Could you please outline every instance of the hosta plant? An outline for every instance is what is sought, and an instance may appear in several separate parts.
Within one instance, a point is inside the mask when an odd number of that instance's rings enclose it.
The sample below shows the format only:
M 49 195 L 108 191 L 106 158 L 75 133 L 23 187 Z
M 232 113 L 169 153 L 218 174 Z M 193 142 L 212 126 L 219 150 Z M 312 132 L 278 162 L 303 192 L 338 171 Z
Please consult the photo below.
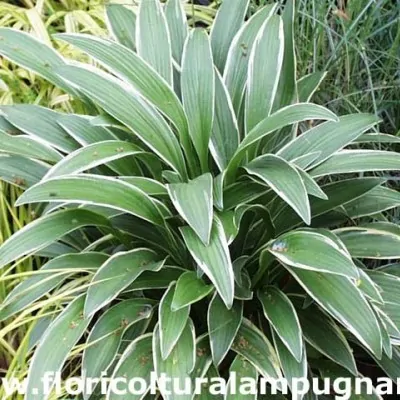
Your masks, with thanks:
M 226 377 L 230 370 L 242 376 L 278 378 L 364 375 L 366 364 L 375 364 L 395 380 L 400 359 L 399 267 L 392 261 L 400 257 L 400 228 L 386 220 L 385 212 L 400 205 L 400 194 L 388 187 L 385 172 L 400 170 L 400 154 L 374 149 L 374 143 L 389 142 L 393 137 L 372 131 L 379 121 L 374 115 L 358 114 L 339 116 L 310 101 L 323 76 L 318 72 L 298 79 L 296 75 L 295 46 L 292 29 L 295 5 L 289 0 L 283 10 L 269 4 L 248 18 L 248 0 L 223 1 L 209 33 L 199 27 L 189 27 L 180 1 L 141 0 L 137 15 L 120 5 L 109 9 L 110 40 L 82 34 L 61 34 L 54 37 L 85 51 L 95 62 L 89 66 L 66 59 L 33 37 L 11 29 L 0 29 L 0 53 L 4 57 L 44 77 L 86 105 L 87 115 L 67 114 L 28 104 L 1 107 L 0 178 L 25 189 L 16 205 L 37 204 L 36 220 L 18 231 L 0 249 L 0 265 L 6 269 L 2 279 L 15 287 L 1 306 L 0 318 L 8 323 L 2 330 L 2 335 L 25 323 L 35 321 L 35 327 L 22 345 L 31 354 L 26 400 L 49 398 L 37 384 L 47 371 L 97 378 L 105 372 L 111 377 L 150 377 L 151 371 L 173 377 Z M 24 280 L 12 273 L 19 260 L 34 255 L 49 260 Z M 148 398 L 184 398 L 161 390 Z M 197 399 L 215 398 L 205 390 Z M 106 399 L 117 398 L 110 390 Z

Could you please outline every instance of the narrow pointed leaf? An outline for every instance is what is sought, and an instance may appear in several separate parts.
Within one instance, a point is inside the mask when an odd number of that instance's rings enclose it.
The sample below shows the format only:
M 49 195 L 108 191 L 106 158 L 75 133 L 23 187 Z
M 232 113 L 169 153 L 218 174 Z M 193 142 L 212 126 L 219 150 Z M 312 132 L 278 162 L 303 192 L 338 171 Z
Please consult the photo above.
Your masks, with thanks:
M 71 114 L 60 114 L 57 119 L 57 123 L 73 138 L 82 146 L 84 146 L 102 141 L 113 140 L 119 139 L 109 130 L 101 126 L 97 126 L 93 125 L 96 117 L 92 117 L 83 115 Z
M 267 18 L 273 14 L 277 5 L 268 5 L 262 8 L 247 21 L 236 34 L 229 48 L 226 64 L 223 75 L 224 81 L 232 100 L 233 107 L 235 112 L 238 116 L 245 88 L 246 81 L 251 49 L 257 35 L 261 27 Z M 226 5 L 223 7 L 228 7 L 229 1 L 225 1 Z
M 284 27 L 284 55 L 281 74 L 278 87 L 275 104 L 278 109 L 297 101 L 296 72 L 296 56 L 294 34 L 294 30 L 296 10 L 295 0 L 288 0 L 285 4 L 282 14 L 282 18 Z
M 311 220 L 310 208 L 306 188 L 300 175 L 294 167 L 281 158 L 273 155 L 266 155 L 256 158 L 244 167 L 248 173 L 256 176 L 262 180 L 283 199 L 286 203 L 290 205 L 303 220 L 308 225 Z
M 172 283 L 162 298 L 159 307 L 159 314 L 158 312 L 159 320 L 160 342 L 161 355 L 163 360 L 166 360 L 177 343 L 181 335 L 187 324 L 189 316 L 190 306 L 187 306 L 175 311 L 172 310 L 172 306 L 175 290 L 175 284 Z
M 234 277 L 232 265 L 227 241 L 222 224 L 218 219 L 214 219 L 209 245 L 205 246 L 190 227 L 184 227 L 180 229 L 187 247 L 199 267 L 208 277 L 212 281 L 221 297 L 228 308 L 232 307 L 234 294 Z
M 145 271 L 157 271 L 161 269 L 164 263 L 163 261 L 159 261 L 156 253 L 148 249 L 139 248 L 129 251 L 116 253 L 103 264 L 96 273 L 91 281 L 91 286 L 88 288 L 84 312 L 86 316 L 92 315 L 97 311 L 112 301 L 122 290 L 126 288 L 139 276 Z
M 121 4 L 107 4 L 105 10 L 106 8 L 106 20 L 108 29 L 115 39 L 117 41 L 124 46 L 131 49 L 131 50 L 135 50 L 136 46 L 135 42 L 136 30 L 136 16 L 134 12 L 125 7 Z
M 342 332 L 332 319 L 323 314 L 315 305 L 313 305 L 306 309 L 297 309 L 297 313 L 299 317 L 305 339 L 309 343 L 316 349 L 330 359 L 350 371 L 353 375 L 357 375 L 357 369 L 352 350 Z
M 308 194 L 313 196 L 324 200 L 328 200 L 328 198 L 326 195 L 319 186 L 309 174 L 300 168 L 296 168 L 299 173 L 302 179 Z
M 44 385 L 37 385 L 49 370 L 55 374 L 60 372 L 72 349 L 84 333 L 90 323 L 90 319 L 84 318 L 82 313 L 85 297 L 81 296 L 70 303 L 68 307 L 64 310 L 50 326 L 41 340 L 30 363 L 25 400 L 44 400 L 48 398 L 49 394 L 44 392 Z
M 375 214 L 400 206 L 400 192 L 381 186 L 379 186 L 366 193 L 365 195 L 345 204 L 344 207 L 348 216 L 351 218 L 355 218 Z
M 233 361 L 231 365 L 229 370 L 230 374 L 236 374 L 236 380 L 234 381 L 238 384 L 234 387 L 236 394 L 232 394 L 230 391 L 224 398 L 226 400 L 257 400 L 257 394 L 242 394 L 240 391 L 240 387 L 239 382 L 249 382 L 250 379 L 256 381 L 257 381 L 258 377 L 258 372 L 253 365 L 244 358 L 238 355 L 237 355 Z M 228 387 L 233 389 L 232 387 L 233 381 L 228 381 Z
M 195 351 L 196 347 L 195 340 L 195 333 L 193 323 L 189 318 L 186 326 L 175 347 L 167 359 L 163 360 L 161 353 L 159 334 L 159 326 L 157 325 L 154 331 L 153 338 L 153 355 L 155 370 L 158 377 L 159 377 L 163 374 L 179 382 L 180 387 L 184 387 L 184 383 L 185 379 L 190 378 L 190 373 L 192 372 L 195 365 Z M 192 394 L 179 395 L 175 393 L 162 393 L 164 400 L 192 400 Z
M 173 77 L 172 76 L 172 61 L 171 44 L 169 32 L 165 16 L 162 9 L 161 4 L 158 0 L 147 0 L 140 3 L 137 19 L 136 34 L 136 40 L 137 50 L 140 57 L 150 64 L 167 83 L 172 86 Z
M 379 358 L 382 356 L 382 340 L 378 322 L 370 306 L 356 285 L 347 278 L 338 275 L 321 273 L 297 268 L 292 268 L 286 267 L 311 297 L 327 312 L 346 327 L 363 345 Z
M 110 223 L 105 217 L 87 210 L 81 209 L 71 209 L 49 214 L 27 225 L 12 236 L 0 247 L 0 267 L 8 264 L 25 255 L 31 254 L 46 247 L 63 236 L 69 233 L 85 226 L 102 226 L 109 227 Z
M 240 138 L 238 125 L 229 94 L 219 73 L 215 70 L 215 111 L 211 138 L 210 149 L 212 155 L 220 171 L 224 171 L 239 145 Z
M 271 286 L 258 292 L 258 297 L 262 305 L 265 317 L 266 317 L 274 329 L 284 345 L 298 362 L 302 360 L 303 348 L 302 333 L 299 321 L 295 310 L 292 304 L 286 295 L 277 288 Z
M 338 246 L 333 240 L 317 231 L 305 230 L 295 230 L 282 235 L 268 246 L 269 251 L 282 262 L 292 267 L 313 271 L 341 275 L 357 279 L 359 278 L 358 270 L 347 251 Z
M 205 245 L 209 245 L 213 218 L 213 184 L 211 174 L 207 173 L 187 183 L 172 184 L 167 186 L 170 197 L 176 209 L 182 217 L 196 233 Z
M 72 90 L 54 71 L 55 68 L 66 64 L 65 60 L 53 49 L 43 42 L 33 37 L 34 36 L 16 29 L 4 28 L 0 28 L 0 54 L 11 61 L 41 76 L 67 92 Z
M 215 82 L 213 62 L 209 40 L 206 32 L 198 28 L 193 30 L 189 35 L 186 41 L 183 56 L 181 78 L 181 85 L 183 106 L 189 123 L 189 132 L 195 148 L 200 160 L 203 171 L 208 170 L 208 148 L 213 124 L 214 112 L 215 90 Z
M 208 295 L 214 289 L 212 285 L 206 285 L 204 281 L 198 278 L 196 273 L 191 271 L 187 271 L 179 277 L 178 281 L 177 281 L 171 307 L 174 312 L 199 301 Z
M 172 121 L 178 130 L 182 140 L 188 140 L 188 123 L 182 105 L 172 89 L 160 76 L 156 71 L 134 52 L 122 46 L 104 39 L 89 35 L 79 34 L 72 35 L 66 34 L 61 34 L 56 37 L 76 46 L 98 60 L 102 65 L 113 73 L 132 84 L 143 96 L 155 106 Z
M 17 201 L 18 205 L 41 202 L 72 202 L 86 204 L 93 204 L 127 212 L 134 215 L 156 224 L 162 224 L 162 217 L 156 203 L 146 194 L 134 186 L 117 179 L 94 175 L 78 175 L 76 176 L 68 176 L 50 179 L 39 183 L 26 191 Z
M 228 166 L 227 174 L 233 174 L 240 165 L 240 163 L 246 154 L 246 150 L 252 145 L 259 142 L 262 139 L 273 132 L 286 126 L 292 125 L 302 121 L 318 119 L 322 119 L 334 121 L 338 118 L 329 110 L 323 107 L 309 103 L 299 103 L 281 109 L 262 121 L 243 139 Z
M 1 111 L 6 119 L 12 124 L 25 133 L 42 141 L 57 149 L 67 153 L 79 148 L 79 144 L 66 133 L 66 132 L 57 122 L 59 114 L 49 109 L 39 106 L 24 104 L 17 104 L 19 105 L 7 106 L 2 106 Z
M 344 228 L 336 230 L 335 232 L 343 242 L 352 256 L 356 258 L 389 259 L 396 259 L 400 257 L 400 231 L 396 233 L 379 226 L 375 226 L 371 226 L 351 228 Z
M 105 312 L 96 323 L 91 330 L 86 342 L 87 346 L 83 352 L 82 367 L 85 372 L 85 377 L 90 378 L 100 378 L 102 372 L 107 370 L 117 355 L 118 351 L 123 335 L 130 326 L 136 322 L 143 319 L 148 319 L 152 313 L 152 306 L 151 301 L 139 298 L 137 299 L 126 300 L 119 303 Z
M 375 171 L 392 171 L 400 170 L 400 154 L 390 151 L 368 150 L 343 150 L 334 154 L 327 160 L 311 171 L 310 174 L 315 177 L 336 174 Z
M 326 76 L 328 72 L 323 72 L 317 71 L 304 76 L 297 81 L 298 99 L 301 102 L 306 102 L 310 101 L 313 95 L 316 91 Z
M 260 122 L 270 115 L 274 101 L 282 66 L 284 47 L 283 24 L 280 16 L 274 15 L 269 18 L 265 23 L 258 34 L 251 52 L 248 72 L 245 113 L 246 117 L 246 129 L 248 133 Z
M 252 323 L 244 317 L 232 347 L 232 350 L 241 355 L 255 367 L 262 376 L 277 379 L 282 378 L 278 358 L 272 345 L 264 334 Z
M 162 159 L 183 176 L 186 176 L 186 169 L 183 155 L 178 142 L 175 136 L 168 125 L 159 113 L 148 103 L 131 87 L 127 86 L 121 81 L 97 69 L 72 66 L 58 68 L 57 71 L 61 77 L 77 87 L 113 117 L 127 126 L 145 143 L 155 151 Z
M 4 132 L 0 131 L 0 153 L 6 152 L 4 153 L 19 155 L 25 157 L 51 162 L 55 162 L 59 161 L 62 157 L 56 150 L 32 137 L 24 135 L 13 136 Z
M 150 389 L 150 380 L 151 374 L 154 370 L 152 345 L 153 339 L 153 334 L 146 334 L 138 337 L 132 341 L 122 354 L 112 374 L 111 379 L 116 379 L 120 378 L 127 379 L 128 383 L 132 379 L 137 379 L 141 378 L 145 380 L 148 388 Z M 106 397 L 106 400 L 116 400 L 121 399 L 121 395 L 114 391 L 111 391 L 111 385 Z M 143 395 L 129 393 L 129 400 L 143 400 Z
M 221 73 L 223 73 L 229 49 L 236 34 L 240 29 L 244 22 L 244 20 L 249 4 L 249 0 L 238 0 L 234 2 L 224 0 L 222 3 L 218 11 L 212 26 L 210 37 L 214 61 L 215 64 Z
M 20 187 L 24 189 L 38 183 L 48 171 L 49 167 L 44 163 L 16 155 L 0 154 L 0 180 L 5 181 L 13 185 Z
M 133 155 L 144 154 L 143 150 L 136 145 L 132 143 L 121 141 L 106 141 L 93 144 L 82 148 L 71 153 L 49 170 L 43 179 L 49 179 L 65 175 L 76 174 L 96 167 L 100 165 L 109 163 L 114 160 Z
M 290 142 L 277 153 L 279 155 L 287 160 L 291 160 L 302 155 L 312 152 L 322 152 L 312 165 L 317 165 L 329 158 L 330 156 L 350 143 L 368 129 L 375 125 L 379 121 L 374 115 L 364 114 L 353 114 L 341 117 L 338 122 L 333 122 L 329 121 L 319 125 L 305 132 L 294 140 Z
M 188 33 L 188 25 L 186 15 L 183 6 L 182 2 L 179 0 L 168 0 L 165 6 L 164 10 L 169 30 L 170 35 L 172 52 L 172 56 L 176 62 L 180 65 L 182 60 L 182 55 L 185 41 L 187 37 Z
M 236 301 L 231 309 L 227 309 L 225 304 L 216 293 L 209 305 L 207 318 L 210 341 L 212 356 L 215 365 L 218 366 L 223 360 L 230 349 L 242 322 L 243 314 L 243 303 L 239 301 Z
M 273 339 L 278 358 L 282 369 L 283 374 L 288 383 L 291 390 L 293 389 L 293 382 L 295 382 L 295 379 L 306 379 L 308 372 L 307 356 L 304 348 L 300 361 L 299 359 L 298 361 L 289 350 L 282 340 L 281 336 L 274 332 L 273 333 Z M 303 395 L 297 394 L 297 397 L 291 397 L 299 400 L 303 399 Z

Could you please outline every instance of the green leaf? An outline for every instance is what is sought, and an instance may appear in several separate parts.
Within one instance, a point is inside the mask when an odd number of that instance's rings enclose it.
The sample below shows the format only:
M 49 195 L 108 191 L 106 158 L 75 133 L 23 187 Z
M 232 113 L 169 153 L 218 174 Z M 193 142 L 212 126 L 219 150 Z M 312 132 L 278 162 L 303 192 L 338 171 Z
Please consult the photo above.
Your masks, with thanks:
M 147 145 L 154 151 L 168 164 L 183 177 L 186 177 L 186 169 L 183 155 L 178 142 L 170 127 L 158 112 L 136 92 L 134 88 L 128 86 L 118 79 L 97 69 L 87 67 L 85 68 L 81 67 L 70 66 L 56 69 L 61 77 L 77 87 L 100 106 L 108 113 L 116 119 L 128 127 Z
M 6 119 L 13 125 L 22 131 L 31 136 L 40 140 L 57 149 L 67 153 L 75 150 L 79 148 L 78 143 L 73 139 L 67 135 L 65 131 L 57 122 L 59 114 L 49 109 L 39 106 L 27 104 L 17 104 L 19 105 L 5 106 L 1 106 L 0 110 Z
M 140 336 L 131 342 L 127 348 L 126 348 L 114 369 L 111 379 L 117 379 L 121 377 L 129 382 L 132 379 L 137 379 L 141 378 L 145 380 L 149 389 L 150 387 L 151 374 L 154 370 L 152 345 L 153 337 L 151 333 Z M 111 391 L 111 385 L 106 397 L 107 400 L 116 400 L 121 399 L 121 395 L 114 391 Z M 143 400 L 143 394 L 137 395 L 130 393 L 129 396 L 129 400 Z
M 261 9 L 248 20 L 236 34 L 229 48 L 226 64 L 223 75 L 224 81 L 232 100 L 233 107 L 237 116 L 239 115 L 242 99 L 244 94 L 247 77 L 247 73 L 251 49 L 253 44 L 260 29 L 268 17 L 275 13 L 276 5 L 267 5 Z M 224 2 L 229 4 L 229 1 Z M 227 4 L 225 8 L 229 6 Z
M 109 31 L 116 40 L 124 46 L 134 51 L 136 47 L 135 43 L 136 41 L 135 37 L 136 31 L 136 17 L 135 13 L 130 10 L 126 7 L 121 4 L 106 4 L 105 11 L 106 9 L 106 18 L 107 26 Z
M 71 35 L 65 34 L 55 36 L 61 39 L 76 46 L 98 60 L 102 65 L 113 73 L 132 84 L 135 89 L 141 93 L 143 97 L 159 109 L 176 127 L 180 135 L 181 139 L 186 146 L 189 140 L 188 131 L 188 123 L 182 105 L 172 89 L 146 62 L 135 53 L 125 47 L 104 39 L 93 36 L 80 34 Z
M 49 370 L 55 374 L 60 372 L 72 349 L 84 333 L 90 323 L 90 319 L 84 318 L 82 313 L 85 297 L 81 296 L 71 302 L 50 326 L 46 331 L 39 344 L 30 363 L 26 393 L 30 400 L 42 400 L 48 398 L 48 394 L 44 393 L 44 385 L 38 385 Z M 51 383 L 54 385 L 55 381 Z
M 71 92 L 71 88 L 55 73 L 54 69 L 59 66 L 66 65 L 65 60 L 53 49 L 30 34 L 15 29 L 5 28 L 0 28 L 0 54 L 7 59 L 39 75 L 68 92 Z
M 395 171 L 400 169 L 400 154 L 390 151 L 368 150 L 343 150 L 334 154 L 327 160 L 311 171 L 310 172 L 311 176 L 316 177 L 334 174 L 342 174 L 372 171 Z
M 296 168 L 300 175 L 302 179 L 308 194 L 313 196 L 324 200 L 328 200 L 327 196 L 326 195 L 312 177 L 306 172 L 300 168 Z
M 87 347 L 84 350 L 82 360 L 82 368 L 87 378 L 100 378 L 103 371 L 107 371 L 117 355 L 122 338 L 127 329 L 133 324 L 140 320 L 150 318 L 152 314 L 152 302 L 145 299 L 137 298 L 139 299 L 124 300 L 106 311 L 98 320 L 91 330 L 86 343 Z
M 356 143 L 369 143 L 367 144 L 376 143 L 380 144 L 389 143 L 400 143 L 400 138 L 391 134 L 377 133 L 368 133 L 362 135 L 353 141 Z
M 290 205 L 303 220 L 306 224 L 310 224 L 311 218 L 309 202 L 305 186 L 301 177 L 297 170 L 283 159 L 272 154 L 268 154 L 257 158 L 252 161 L 244 167 L 248 173 L 256 176 L 262 180 L 283 199 L 286 203 Z
M 45 180 L 65 175 L 76 174 L 96 167 L 124 157 L 136 155 L 145 153 L 144 151 L 134 144 L 127 142 L 115 140 L 95 143 L 77 150 L 71 153 L 47 172 L 44 178 Z
M 140 248 L 124 252 L 119 252 L 110 257 L 98 270 L 92 279 L 90 286 L 87 291 L 87 295 L 84 312 L 86 316 L 90 316 L 112 301 L 120 292 L 126 288 L 140 275 L 145 271 L 159 271 L 162 267 L 165 261 L 158 261 L 159 258 L 156 253 L 148 249 Z
M 173 379 L 182 387 L 184 387 L 184 380 L 190 378 L 190 374 L 193 370 L 195 365 L 195 348 L 195 333 L 192 321 L 189 319 L 175 347 L 167 359 L 163 360 L 161 353 L 159 334 L 159 326 L 156 325 L 153 336 L 153 355 L 156 375 L 159 377 L 164 374 L 168 377 Z M 162 384 L 160 389 L 164 399 L 167 400 L 191 400 L 193 395 L 179 395 L 175 393 L 163 393 Z
M 0 267 L 10 263 L 25 255 L 29 255 L 44 248 L 69 233 L 85 226 L 99 226 L 110 227 L 109 221 L 105 217 L 90 211 L 82 209 L 70 209 L 52 213 L 30 223 L 9 238 L 0 248 Z
M 223 1 L 219 8 L 211 29 L 210 38 L 214 61 L 214 63 L 221 73 L 223 73 L 227 57 L 232 41 L 244 22 L 244 20 L 249 4 L 249 0 L 237 0 L 233 2 L 227 1 Z
M 140 57 L 151 65 L 166 82 L 171 86 L 173 81 L 172 70 L 172 64 L 171 41 L 166 19 L 162 9 L 161 4 L 158 0 L 147 0 L 140 3 L 137 19 L 136 34 L 136 39 L 137 51 Z
M 304 348 L 304 350 L 300 360 L 297 360 L 289 350 L 282 340 L 281 341 L 282 337 L 274 332 L 272 332 L 275 347 L 282 370 L 284 376 L 287 381 L 289 386 L 292 391 L 293 387 L 293 382 L 295 382 L 295 379 L 303 379 L 307 378 L 308 372 L 307 356 Z M 301 400 L 304 396 L 297 394 L 297 399 Z
M 234 342 L 232 348 L 236 353 L 241 355 L 255 367 L 263 377 L 267 378 L 278 379 L 282 378 L 278 358 L 272 345 L 264 334 L 251 322 L 244 317 Z
M 345 336 L 333 320 L 325 314 L 324 314 L 314 305 L 312 305 L 306 309 L 299 308 L 296 310 L 301 324 L 304 337 L 307 342 L 321 353 L 336 363 L 342 366 L 356 376 L 357 374 L 357 368 L 352 350 L 347 341 Z
M 303 348 L 302 333 L 299 321 L 295 310 L 292 304 L 286 295 L 277 288 L 271 286 L 259 291 L 258 292 L 258 297 L 262 305 L 265 316 L 273 327 L 277 334 L 289 351 L 298 362 L 301 362 L 303 353 Z
M 268 250 L 283 263 L 292 267 L 307 270 L 325 273 L 341 275 L 347 277 L 358 279 L 358 269 L 354 264 L 349 254 L 331 238 L 317 231 L 305 230 L 295 230 L 284 234 L 268 245 Z M 337 241 L 341 241 L 336 238 Z
M 367 178 L 358 178 L 339 181 L 327 184 L 321 187 L 328 198 L 328 200 L 313 198 L 310 199 L 311 211 L 314 223 L 316 221 L 316 217 L 320 216 L 323 221 L 323 226 L 326 226 L 326 218 L 323 214 L 336 209 L 345 204 L 364 195 L 384 182 L 384 180 L 380 178 L 369 177 Z M 296 226 L 300 223 L 300 219 L 288 205 L 286 205 L 280 209 L 274 217 L 274 224 L 277 228 L 278 233 L 283 232 L 292 227 Z
M 302 155 L 313 152 L 322 152 L 313 164 L 313 166 L 317 165 L 329 158 L 330 156 L 350 143 L 368 129 L 375 125 L 379 120 L 373 115 L 359 113 L 361 114 L 353 114 L 341 117 L 338 122 L 329 121 L 319 125 L 305 132 L 279 150 L 277 154 L 287 160 L 291 160 Z
M 334 121 L 338 118 L 329 110 L 323 107 L 309 103 L 299 103 L 281 109 L 263 120 L 245 137 L 229 163 L 226 174 L 232 175 L 240 165 L 240 163 L 246 154 L 246 150 L 252 145 L 258 142 L 266 136 L 282 128 L 302 121 L 320 119 L 330 120 Z
M 284 45 L 284 37 L 282 20 L 278 15 L 273 15 L 268 18 L 258 34 L 251 51 L 248 72 L 245 113 L 246 117 L 246 131 L 249 132 L 260 122 L 270 115 L 274 101 L 280 76 L 283 59 Z
M 335 232 L 346 246 L 352 257 L 357 258 L 388 259 L 396 259 L 400 257 L 400 232 L 391 231 L 391 230 L 382 225 L 373 225 L 337 229 Z
M 368 192 L 364 195 L 352 201 L 345 204 L 344 206 L 347 215 L 351 218 L 356 218 L 375 214 L 400 206 L 400 193 L 394 190 L 384 187 L 378 186 Z
M 360 268 L 359 271 L 360 277 L 357 283 L 358 288 L 368 297 L 378 303 L 383 304 L 384 304 L 384 301 L 382 297 L 381 290 L 381 289 L 368 274 L 366 271 Z
M 185 271 L 184 269 L 177 267 L 165 266 L 159 271 L 145 271 L 129 286 L 128 290 L 142 290 L 159 289 L 163 289 L 168 288 L 171 282 L 179 279 L 179 278 Z
M 169 30 L 170 35 L 172 52 L 172 56 L 177 63 L 181 65 L 183 50 L 184 46 L 189 30 L 185 12 L 182 4 L 180 0 L 168 0 L 166 4 L 164 9 L 165 15 Z
M 162 359 L 166 360 L 177 343 L 188 321 L 190 309 L 190 306 L 186 306 L 176 311 L 172 310 L 172 304 L 175 292 L 175 284 L 173 281 L 163 296 L 160 303 L 158 316 L 159 318 L 160 346 Z
M 378 358 L 374 357 L 375 361 L 382 369 L 387 375 L 389 377 L 396 383 L 400 374 L 400 350 L 396 347 L 393 346 L 393 352 L 391 360 L 388 356 L 384 355 L 383 355 L 381 359 L 376 359 Z
M 329 274 L 317 272 L 296 268 L 290 268 L 286 267 L 308 294 L 327 312 L 341 323 L 368 349 L 379 358 L 382 356 L 382 340 L 378 322 L 370 306 L 360 291 L 354 283 L 347 278 L 339 275 Z
M 284 54 L 281 74 L 275 101 L 276 108 L 286 106 L 297 100 L 296 73 L 296 55 L 294 35 L 294 24 L 296 11 L 295 0 L 288 0 L 285 4 L 284 9 L 282 13 L 282 17 L 284 29 Z
M 168 196 L 168 192 L 166 187 L 160 182 L 156 180 L 149 178 L 138 176 L 122 176 L 118 178 L 136 187 L 151 196 Z
M 191 271 L 187 271 L 180 276 L 176 284 L 175 290 L 171 306 L 172 311 L 176 311 L 188 306 L 199 301 L 210 294 L 213 289 L 213 285 L 206 285 L 204 281 L 198 278 L 196 273 Z
M 90 252 L 91 253 L 68 254 L 62 255 L 44 264 L 42 268 L 37 272 L 23 281 L 12 290 L 4 300 L 0 309 L 0 320 L 4 320 L 15 314 L 34 302 L 46 294 L 73 274 L 97 270 L 107 258 L 106 254 Z
M 257 394 L 243 394 L 240 392 L 241 388 L 239 382 L 250 382 L 250 380 L 257 381 L 258 377 L 258 373 L 254 366 L 241 356 L 237 355 L 233 361 L 230 367 L 229 371 L 231 375 L 234 374 L 236 375 L 236 380 L 230 379 L 227 384 L 229 391 L 225 397 L 225 400 L 257 400 Z M 231 394 L 231 389 L 234 389 L 236 394 Z M 236 381 L 236 385 L 232 383 Z
M 306 102 L 310 101 L 313 95 L 318 89 L 321 83 L 327 75 L 327 72 L 322 72 L 318 71 L 309 74 L 302 77 L 297 81 L 298 97 L 299 102 Z
M 180 228 L 183 237 L 186 245 L 189 251 L 199 267 L 208 277 L 213 283 L 228 309 L 232 307 L 234 294 L 234 277 L 232 265 L 227 241 L 222 224 L 218 219 L 214 219 L 209 245 L 205 246 L 190 227 L 184 227 Z
M 4 132 L 0 130 L 0 152 L 3 152 L 44 161 L 53 162 L 53 163 L 58 161 L 63 158 L 56 150 L 32 137 L 24 135 L 13 136 Z
M 113 140 L 119 139 L 109 130 L 101 126 L 96 126 L 92 124 L 95 122 L 96 117 L 92 117 L 83 115 L 69 114 L 60 114 L 57 119 L 57 123 L 77 142 L 82 146 L 84 146 L 102 141 Z
M 205 246 L 209 244 L 213 219 L 213 183 L 211 174 L 207 173 L 187 183 L 180 183 L 167 185 L 168 192 L 174 206 L 181 216 L 196 233 Z
M 224 171 L 238 147 L 240 140 L 239 128 L 230 98 L 224 83 L 218 71 L 215 71 L 215 109 L 210 148 L 211 153 L 220 171 Z
M 208 149 L 213 125 L 215 94 L 215 82 L 213 62 L 209 40 L 206 32 L 199 28 L 192 30 L 186 41 L 183 54 L 181 78 L 182 101 L 189 125 L 189 132 L 200 161 L 204 173 L 208 170 Z
M 41 202 L 58 202 L 63 201 L 87 204 L 93 204 L 127 212 L 134 215 L 156 224 L 162 224 L 163 222 L 161 213 L 155 202 L 145 193 L 134 186 L 114 178 L 84 174 L 86 175 L 68 176 L 55 178 L 40 182 L 25 192 L 19 198 L 16 205 Z M 102 189 L 98 190 L 100 186 Z
M 32 186 L 40 181 L 47 172 L 49 168 L 46 164 L 17 155 L 12 155 L 0 154 L 0 180 L 5 181 L 13 185 L 24 188 Z
M 400 278 L 380 271 L 368 271 L 368 275 L 379 289 L 381 293 L 380 293 L 385 303 L 389 303 L 400 304 L 400 301 L 398 295 L 400 287 Z
M 243 302 L 239 301 L 235 301 L 231 309 L 227 309 L 226 306 L 216 292 L 208 308 L 207 320 L 212 356 L 215 365 L 218 366 L 223 360 L 230 349 L 242 322 L 243 312 Z

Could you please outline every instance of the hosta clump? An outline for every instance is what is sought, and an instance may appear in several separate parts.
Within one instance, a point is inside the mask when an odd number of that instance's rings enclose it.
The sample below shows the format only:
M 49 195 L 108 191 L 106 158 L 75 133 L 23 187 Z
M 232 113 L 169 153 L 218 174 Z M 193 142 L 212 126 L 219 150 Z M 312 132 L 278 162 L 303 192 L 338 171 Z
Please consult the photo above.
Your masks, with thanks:
M 38 338 L 30 363 L 27 399 L 46 399 L 44 392 L 31 392 L 46 371 L 82 372 L 88 377 L 100 377 L 103 371 L 114 377 L 150 377 L 151 370 L 174 377 L 226 376 L 228 370 L 252 377 L 296 377 L 357 376 L 362 365 L 373 360 L 394 380 L 400 358 L 399 270 L 396 264 L 381 265 L 373 260 L 394 260 L 400 257 L 400 228 L 388 222 L 384 212 L 400 205 L 400 195 L 388 187 L 382 171 L 399 170 L 400 157 L 397 153 L 373 149 L 373 143 L 390 141 L 392 137 L 372 131 L 379 120 L 363 113 L 339 117 L 324 107 L 309 103 L 322 75 L 318 72 L 296 79 L 293 33 L 294 4 L 288 1 L 283 11 L 269 4 L 248 19 L 248 1 L 223 2 L 209 34 L 201 28 L 189 28 L 180 0 L 169 0 L 164 6 L 156 0 L 141 1 L 136 16 L 121 4 L 107 7 L 111 39 L 75 34 L 55 36 L 93 57 L 96 67 L 67 60 L 33 37 L 10 29 L 0 29 L 0 54 L 44 77 L 85 105 L 88 115 L 64 114 L 30 104 L 1 107 L 0 177 L 25 189 L 17 204 L 38 203 L 37 219 L 10 238 L 0 249 L 0 265 L 12 267 L 21 257 L 36 255 L 49 259 L 40 269 L 14 288 L 1 306 L 0 317 L 11 322 L 6 332 L 13 330 L 13 315 L 20 321 L 38 320 L 31 337 Z M 161 393 L 166 400 L 178 397 Z M 116 398 L 110 391 L 106 399 Z M 202 398 L 213 397 L 205 391 Z

